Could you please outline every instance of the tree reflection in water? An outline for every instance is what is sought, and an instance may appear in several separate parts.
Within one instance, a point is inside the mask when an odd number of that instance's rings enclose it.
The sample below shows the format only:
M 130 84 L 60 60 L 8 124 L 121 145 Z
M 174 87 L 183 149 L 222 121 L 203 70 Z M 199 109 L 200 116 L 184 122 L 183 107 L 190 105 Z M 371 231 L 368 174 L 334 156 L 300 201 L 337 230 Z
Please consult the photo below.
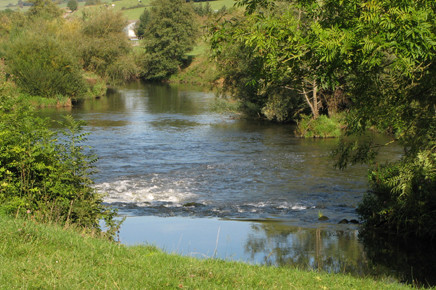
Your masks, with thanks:
M 245 251 L 250 254 L 252 259 L 257 255 L 264 255 L 263 259 L 265 264 L 269 265 L 286 266 L 294 266 L 299 268 L 320 270 L 337 273 L 340 272 L 346 272 L 358 275 L 365 275 L 370 271 L 367 259 L 364 253 L 362 244 L 358 240 L 358 233 L 356 228 L 348 228 L 344 230 L 333 230 L 325 228 L 320 228 L 312 229 L 290 226 L 280 222 L 263 222 L 252 225 L 253 232 L 250 235 L 245 245 Z
M 400 281 L 422 285 L 435 285 L 436 274 L 434 264 L 436 257 L 434 247 L 420 247 L 413 249 L 408 246 L 407 251 L 397 243 L 393 245 L 391 240 L 383 239 L 377 236 L 368 237 L 364 239 L 359 236 L 358 228 L 351 226 L 340 229 L 333 229 L 328 227 L 310 228 L 295 227 L 282 222 L 267 221 L 252 224 L 252 232 L 248 237 L 244 247 L 246 253 L 250 255 L 252 260 L 263 260 L 265 264 L 270 265 L 319 270 L 334 273 L 348 273 L 358 276 L 388 276 Z

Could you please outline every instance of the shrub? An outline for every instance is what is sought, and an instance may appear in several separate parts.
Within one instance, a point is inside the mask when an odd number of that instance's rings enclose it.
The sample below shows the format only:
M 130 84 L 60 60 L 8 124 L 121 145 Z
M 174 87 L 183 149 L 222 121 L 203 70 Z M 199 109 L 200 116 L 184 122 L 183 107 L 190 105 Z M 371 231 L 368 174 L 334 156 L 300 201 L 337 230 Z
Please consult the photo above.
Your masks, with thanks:
M 74 11 L 78 9 L 78 4 L 77 0 L 69 0 L 67 4 L 67 7 L 72 11 Z
M 404 159 L 399 162 L 377 167 L 371 171 L 369 175 L 370 185 L 370 190 L 365 196 L 357 211 L 365 223 L 365 228 L 381 229 L 385 233 L 389 232 L 405 238 L 416 237 L 423 239 L 432 240 L 436 239 L 436 153 L 432 150 L 426 150 L 419 153 L 415 159 Z
M 136 63 L 135 55 L 133 53 L 121 56 L 107 68 L 107 73 L 109 80 L 109 82 L 114 84 L 119 83 L 130 81 L 135 79 L 139 74 L 139 68 Z
M 128 55 L 131 51 L 131 46 L 123 30 L 127 23 L 120 12 L 114 12 L 111 10 L 106 9 L 102 10 L 89 11 L 84 14 L 82 26 L 82 37 L 79 41 L 78 47 L 84 68 L 95 72 L 102 77 L 107 78 L 109 67 L 112 71 L 116 63 L 120 64 L 119 58 Z
M 73 53 L 61 39 L 60 39 L 46 27 L 42 21 L 33 23 L 40 28 L 28 28 L 13 36 L 11 40 L 6 46 L 6 63 L 10 73 L 17 84 L 23 91 L 31 95 L 52 98 L 59 95 L 78 97 L 84 92 L 85 87 L 79 62 Z
M 16 99 L 0 94 L 0 101 L 0 157 L 0 209 L 4 212 L 16 215 L 31 213 L 34 219 L 44 222 L 53 222 L 61 224 L 73 224 L 95 231 L 100 231 L 99 223 L 100 219 L 105 219 L 113 227 L 108 231 L 113 235 L 113 228 L 117 226 L 113 221 L 114 212 L 105 207 L 102 203 L 102 196 L 91 187 L 93 181 L 90 177 L 94 171 L 93 164 L 96 159 L 84 151 L 83 143 L 86 139 L 86 135 L 81 132 L 82 123 L 74 121 L 72 117 L 66 118 L 63 133 L 58 133 L 51 131 L 47 120 L 36 117 L 30 109 L 17 103 Z

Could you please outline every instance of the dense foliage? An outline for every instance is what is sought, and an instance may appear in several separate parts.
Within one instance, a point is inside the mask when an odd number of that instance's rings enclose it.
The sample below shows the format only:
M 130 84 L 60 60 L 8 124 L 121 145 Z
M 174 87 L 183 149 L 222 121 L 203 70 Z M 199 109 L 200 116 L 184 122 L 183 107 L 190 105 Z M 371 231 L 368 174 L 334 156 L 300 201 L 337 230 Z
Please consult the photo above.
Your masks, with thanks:
M 168 78 L 179 70 L 183 63 L 186 53 L 191 50 L 195 41 L 196 29 L 194 13 L 191 5 L 182 0 L 154 0 L 150 12 L 148 25 L 145 29 L 143 37 L 144 41 L 145 54 L 143 62 L 143 78 L 149 80 L 163 80 Z
M 72 11 L 74 11 L 78 9 L 78 1 L 76 0 L 69 0 L 67 3 L 67 7 Z
M 56 29 L 57 23 L 47 23 L 43 21 L 33 20 L 31 25 L 15 33 L 10 37 L 10 41 L 6 45 L 6 52 L 5 56 L 8 69 L 13 78 L 19 87 L 25 92 L 31 95 L 52 98 L 61 95 L 75 97 L 81 97 L 85 90 L 85 86 L 80 65 L 79 60 L 59 34 L 56 34 Z
M 85 69 L 93 71 L 104 77 L 113 77 L 113 71 L 117 70 L 118 66 L 123 64 L 118 63 L 119 59 L 128 55 L 131 50 L 131 46 L 123 30 L 127 23 L 120 13 L 107 9 L 90 10 L 83 14 L 81 29 L 81 37 L 78 41 L 79 51 Z
M 85 153 L 83 145 L 86 135 L 81 132 L 81 123 L 74 121 L 70 116 L 63 124 L 65 130 L 61 133 L 56 133 L 49 129 L 48 120 L 41 119 L 35 116 L 29 108 L 20 104 L 15 98 L 7 95 L 2 86 L 0 94 L 0 211 L 16 215 L 31 215 L 35 220 L 63 224 L 72 224 L 95 231 L 100 231 L 99 220 L 105 218 L 111 227 L 117 225 L 112 220 L 114 212 L 102 205 L 102 197 L 92 186 L 91 174 L 94 170 L 92 164 L 96 159 Z M 115 227 L 109 229 L 109 235 L 114 235 Z
M 140 39 L 142 39 L 145 32 L 146 27 L 149 25 L 150 17 L 150 12 L 148 9 L 144 9 L 143 13 L 140 16 L 140 18 L 136 25 L 135 30 L 136 36 Z
M 280 2 L 268 3 L 263 7 L 252 9 L 248 6 L 247 15 L 242 15 L 213 28 L 212 43 L 214 54 L 222 70 L 226 87 L 245 103 L 248 109 L 271 120 L 284 121 L 296 120 L 301 112 L 309 114 L 316 118 L 322 113 L 334 114 L 340 106 L 344 106 L 347 68 L 342 57 L 349 46 L 346 42 L 349 35 L 342 33 L 348 27 L 341 23 L 340 27 L 332 18 L 319 14 L 325 13 L 321 4 L 308 4 L 297 1 L 284 1 Z
M 27 13 L 15 12 L 1 12 L 2 24 L 0 28 L 0 57 L 4 58 L 8 72 L 23 93 L 44 98 L 65 97 L 76 99 L 91 96 L 100 90 L 94 88 L 96 83 L 115 83 L 129 80 L 136 77 L 139 73 L 132 52 L 132 48 L 123 30 L 127 23 L 121 14 L 108 9 L 96 9 L 84 11 L 81 19 L 77 18 L 65 19 L 61 17 L 57 7 L 50 1 L 38 0 Z M 95 75 L 89 80 L 89 75 Z

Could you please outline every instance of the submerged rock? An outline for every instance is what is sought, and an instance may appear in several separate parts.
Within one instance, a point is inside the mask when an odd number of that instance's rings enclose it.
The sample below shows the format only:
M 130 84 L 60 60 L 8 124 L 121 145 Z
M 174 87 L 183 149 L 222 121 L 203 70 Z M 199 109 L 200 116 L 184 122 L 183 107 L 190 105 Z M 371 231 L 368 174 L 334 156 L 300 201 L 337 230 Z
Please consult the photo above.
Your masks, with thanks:
M 325 216 L 321 216 L 317 219 L 320 221 L 324 221 L 329 220 L 329 218 Z
M 189 202 L 182 205 L 185 207 L 200 207 L 204 206 L 203 204 L 194 202 Z
M 338 224 L 347 224 L 350 222 L 346 219 L 341 219 L 343 220 L 340 220 Z
M 353 219 L 349 221 L 350 223 L 355 224 L 359 224 L 359 221 L 358 221 L 354 219 Z

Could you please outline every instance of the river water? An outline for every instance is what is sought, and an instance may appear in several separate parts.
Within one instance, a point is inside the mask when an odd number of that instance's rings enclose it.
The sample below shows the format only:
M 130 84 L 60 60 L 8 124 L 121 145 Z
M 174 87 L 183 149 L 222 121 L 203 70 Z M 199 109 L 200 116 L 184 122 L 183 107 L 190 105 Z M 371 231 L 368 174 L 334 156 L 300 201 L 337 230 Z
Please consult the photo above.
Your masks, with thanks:
M 338 224 L 341 219 L 358 220 L 355 209 L 367 187 L 365 166 L 355 166 L 342 171 L 333 168 L 329 153 L 337 141 L 333 139 L 318 140 L 297 138 L 292 134 L 295 127 L 237 118 L 231 115 L 213 113 L 210 109 L 215 94 L 196 90 L 160 85 L 132 84 L 111 92 L 104 98 L 86 101 L 69 111 L 47 110 L 42 113 L 56 119 L 63 114 L 72 114 L 75 118 L 87 121 L 86 131 L 90 133 L 87 143 L 98 157 L 97 167 L 99 171 L 94 177 L 96 190 L 107 194 L 105 202 L 119 209 L 120 214 L 127 217 L 120 231 L 120 242 L 127 244 L 153 244 L 170 252 L 201 257 L 214 257 L 258 263 L 326 270 L 330 272 L 347 272 L 358 275 L 381 274 L 397 275 L 397 270 L 386 270 L 386 266 L 372 262 L 365 246 L 358 240 L 358 226 L 353 224 Z M 383 153 L 383 158 L 389 160 L 398 158 L 402 151 L 392 146 Z M 327 221 L 318 221 L 319 214 L 329 217 Z

